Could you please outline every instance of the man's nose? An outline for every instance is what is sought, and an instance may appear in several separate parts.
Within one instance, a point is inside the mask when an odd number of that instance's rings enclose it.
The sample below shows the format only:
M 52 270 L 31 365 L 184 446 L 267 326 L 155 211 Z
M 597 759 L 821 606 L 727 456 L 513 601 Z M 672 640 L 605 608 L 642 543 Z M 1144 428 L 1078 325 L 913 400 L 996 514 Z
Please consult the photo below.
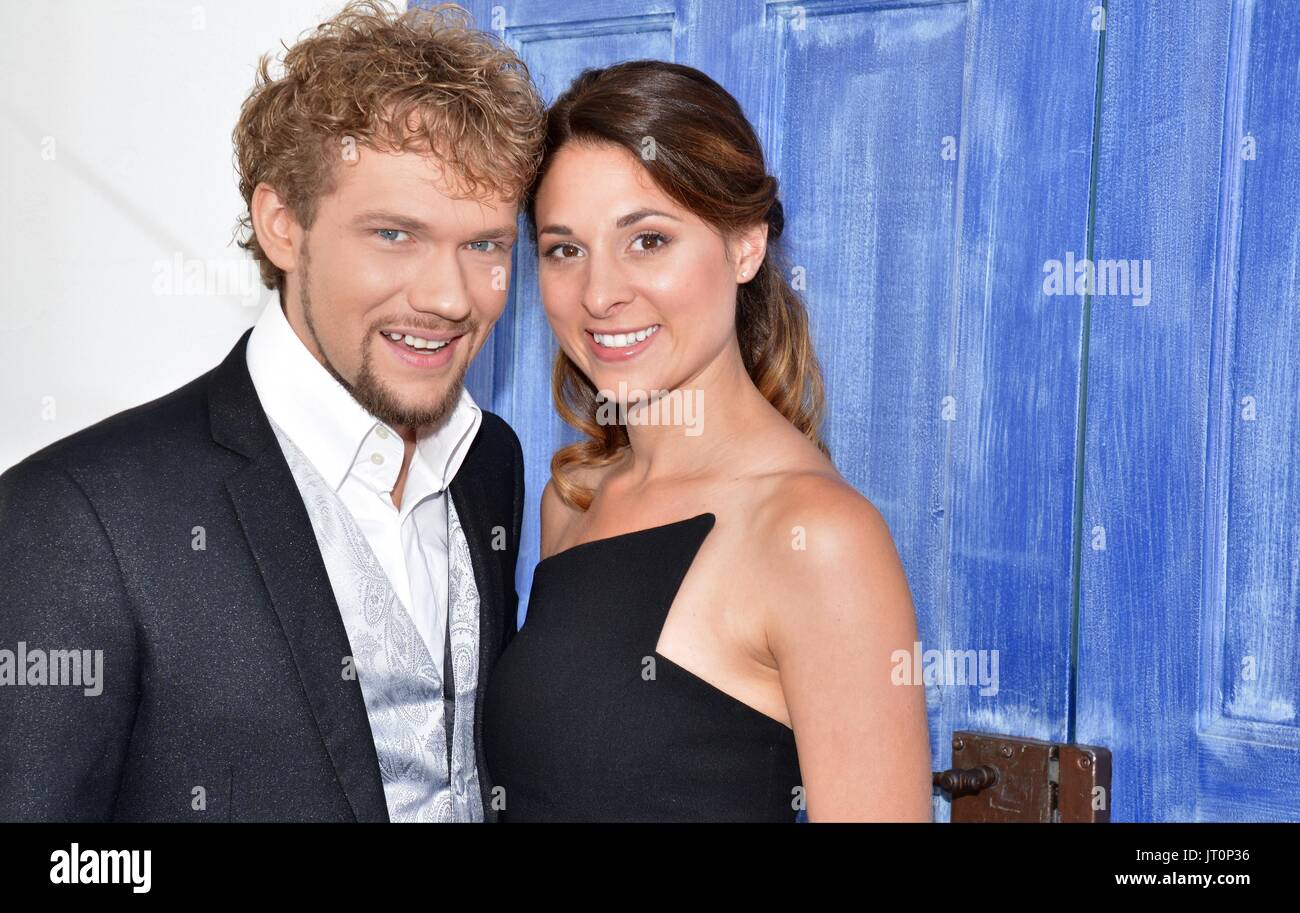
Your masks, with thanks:
M 451 323 L 459 323 L 468 319 L 472 312 L 471 295 L 462 272 L 453 257 L 440 258 L 426 266 L 408 291 L 408 300 L 413 310 L 443 319 Z

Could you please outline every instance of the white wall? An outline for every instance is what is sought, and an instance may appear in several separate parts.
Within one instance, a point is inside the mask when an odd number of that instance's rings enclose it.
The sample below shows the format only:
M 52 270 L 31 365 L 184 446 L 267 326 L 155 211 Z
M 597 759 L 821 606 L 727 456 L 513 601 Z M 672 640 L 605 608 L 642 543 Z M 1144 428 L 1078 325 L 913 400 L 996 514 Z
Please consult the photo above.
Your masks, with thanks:
M 237 190 L 230 136 L 260 54 L 288 43 L 342 7 L 342 0 L 224 0 L 195 3 L 176 0 L 3 0 L 0 9 L 0 288 L 0 471 L 44 445 L 121 410 L 165 393 L 218 364 L 272 293 L 259 288 L 249 256 L 230 241 L 242 202 Z M 190 271 L 190 292 L 178 281 L 176 295 L 161 294 L 177 259 Z M 222 287 L 221 269 L 237 280 Z

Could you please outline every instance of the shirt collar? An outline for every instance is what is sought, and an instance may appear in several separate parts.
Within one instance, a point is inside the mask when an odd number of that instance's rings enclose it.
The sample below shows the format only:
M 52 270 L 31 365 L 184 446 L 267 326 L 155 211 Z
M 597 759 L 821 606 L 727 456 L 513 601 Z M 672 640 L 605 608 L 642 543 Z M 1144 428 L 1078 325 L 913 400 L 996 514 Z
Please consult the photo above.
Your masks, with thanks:
M 267 305 L 249 337 L 246 356 L 249 373 L 266 415 L 278 424 L 336 492 L 351 473 L 383 495 L 391 492 L 400 470 L 403 444 L 395 430 L 365 410 L 310 352 L 289 323 L 276 295 Z M 437 427 L 418 438 L 403 494 L 403 514 L 428 495 L 443 491 L 455 476 L 481 423 L 481 410 L 463 386 L 460 397 L 450 414 Z

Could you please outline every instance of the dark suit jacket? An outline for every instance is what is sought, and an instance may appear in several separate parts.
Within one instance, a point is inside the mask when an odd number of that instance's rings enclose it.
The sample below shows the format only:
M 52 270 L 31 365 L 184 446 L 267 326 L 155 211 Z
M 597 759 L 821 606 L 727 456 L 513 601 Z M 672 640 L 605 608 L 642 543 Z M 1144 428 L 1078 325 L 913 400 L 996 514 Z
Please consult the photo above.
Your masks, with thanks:
M 387 821 L 385 795 L 359 682 L 342 669 L 352 652 L 303 501 L 247 372 L 246 333 L 217 368 L 156 401 L 128 410 L 51 445 L 0 475 L 0 650 L 103 650 L 102 694 L 88 697 L 81 686 L 0 685 L 0 820 L 236 820 Z M 481 735 L 483 696 L 494 662 L 515 632 L 517 597 L 513 583 L 523 507 L 523 462 L 518 438 L 504 421 L 485 410 L 479 430 L 450 487 L 469 545 L 480 597 L 480 659 L 474 735 L 486 817 L 495 821 Z

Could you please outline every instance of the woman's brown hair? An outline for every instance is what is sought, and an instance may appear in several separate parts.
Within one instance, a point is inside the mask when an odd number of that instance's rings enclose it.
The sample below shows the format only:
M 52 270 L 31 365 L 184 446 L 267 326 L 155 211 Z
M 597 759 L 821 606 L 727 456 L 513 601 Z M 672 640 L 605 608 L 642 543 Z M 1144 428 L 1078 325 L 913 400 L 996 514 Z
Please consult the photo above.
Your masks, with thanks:
M 805 305 L 785 277 L 785 252 L 779 242 L 785 221 L 776 178 L 768 174 L 760 142 L 736 100 L 714 80 L 697 69 L 667 61 L 639 60 L 584 71 L 548 110 L 543 160 L 527 202 L 530 230 L 536 244 L 535 195 L 556 153 L 568 141 L 616 145 L 636 155 L 656 185 L 672 199 L 726 236 L 765 221 L 768 226 L 767 253 L 754 279 L 738 287 L 736 329 L 743 362 L 752 381 L 766 399 L 825 454 L 830 452 L 819 434 L 825 399 L 821 372 L 813 350 Z M 552 481 L 560 498 L 570 506 L 586 511 L 595 493 L 574 479 L 575 470 L 610 465 L 629 443 L 625 425 L 597 421 L 598 391 L 561 349 L 553 366 L 552 391 L 558 413 L 588 438 L 560 448 L 551 460 Z

